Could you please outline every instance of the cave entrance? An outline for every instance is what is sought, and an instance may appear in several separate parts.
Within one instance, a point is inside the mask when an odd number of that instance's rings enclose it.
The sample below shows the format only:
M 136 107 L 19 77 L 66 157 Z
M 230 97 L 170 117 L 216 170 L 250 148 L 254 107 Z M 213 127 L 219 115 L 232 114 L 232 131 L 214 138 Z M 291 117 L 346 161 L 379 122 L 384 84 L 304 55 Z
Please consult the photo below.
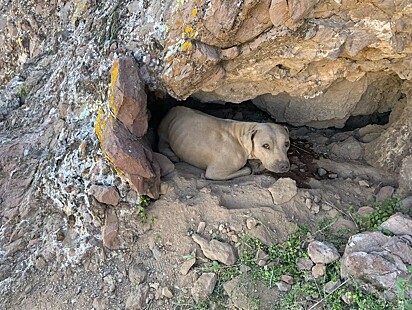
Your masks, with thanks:
M 201 111 L 207 114 L 220 118 L 241 121 L 264 123 L 267 122 L 275 122 L 288 127 L 290 134 L 291 146 L 288 152 L 288 157 L 290 161 L 291 167 L 289 172 L 280 174 L 274 173 L 267 170 L 256 172 L 256 174 L 265 174 L 270 175 L 276 178 L 283 177 L 289 177 L 296 181 L 298 188 L 310 188 L 310 180 L 332 179 L 337 177 L 336 173 L 319 167 L 317 161 L 321 158 L 327 159 L 340 156 L 339 152 L 344 152 L 345 150 L 337 151 L 338 147 L 333 148 L 334 145 L 342 142 L 351 137 L 355 139 L 359 139 L 359 129 L 369 125 L 381 127 L 387 123 L 389 119 L 389 112 L 372 114 L 372 115 L 350 117 L 343 128 L 331 128 L 320 129 L 304 126 L 296 127 L 286 123 L 279 123 L 268 113 L 260 109 L 250 101 L 243 102 L 238 104 L 232 103 L 204 103 L 190 97 L 184 101 L 179 101 L 167 95 L 161 98 L 154 93 L 148 93 L 148 107 L 151 116 L 149 124 L 151 140 L 153 150 L 158 151 L 157 142 L 157 128 L 162 119 L 172 107 L 179 106 L 184 106 Z M 254 165 L 254 161 L 249 161 L 247 165 Z M 361 159 L 354 155 L 354 159 Z

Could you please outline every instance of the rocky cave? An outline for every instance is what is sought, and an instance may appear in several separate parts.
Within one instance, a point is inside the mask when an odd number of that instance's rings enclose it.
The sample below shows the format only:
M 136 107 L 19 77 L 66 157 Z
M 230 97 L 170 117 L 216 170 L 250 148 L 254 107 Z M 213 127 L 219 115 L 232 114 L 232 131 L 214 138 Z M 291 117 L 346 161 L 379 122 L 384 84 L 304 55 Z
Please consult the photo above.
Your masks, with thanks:
M 410 309 L 412 294 L 412 145 L 412 4 L 407 0 L 327 0 L 169 1 L 123 0 L 108 2 L 89 0 L 16 1 L 0 0 L 0 308 L 8 309 Z M 157 151 L 157 127 L 161 118 L 175 105 L 189 106 L 214 116 L 241 121 L 275 122 L 288 127 L 291 140 L 289 152 L 290 172 L 279 174 L 263 171 L 226 181 L 208 181 L 201 170 L 183 162 L 173 163 Z

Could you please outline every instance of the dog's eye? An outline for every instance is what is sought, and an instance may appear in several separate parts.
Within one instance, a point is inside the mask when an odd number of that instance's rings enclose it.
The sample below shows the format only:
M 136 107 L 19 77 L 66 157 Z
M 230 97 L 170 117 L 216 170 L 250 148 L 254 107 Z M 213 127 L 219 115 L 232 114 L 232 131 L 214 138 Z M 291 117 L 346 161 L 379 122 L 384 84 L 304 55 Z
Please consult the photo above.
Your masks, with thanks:
M 270 148 L 269 144 L 266 144 L 262 145 L 262 147 L 269 150 Z
M 291 143 L 287 141 L 286 143 L 285 141 L 285 147 L 288 148 L 289 148 L 290 144 Z

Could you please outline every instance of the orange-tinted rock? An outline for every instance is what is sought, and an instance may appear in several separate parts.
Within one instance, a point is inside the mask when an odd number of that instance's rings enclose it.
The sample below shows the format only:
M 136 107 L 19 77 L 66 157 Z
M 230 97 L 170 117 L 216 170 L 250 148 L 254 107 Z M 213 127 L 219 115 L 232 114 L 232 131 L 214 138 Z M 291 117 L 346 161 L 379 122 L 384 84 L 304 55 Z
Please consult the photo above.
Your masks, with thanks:
M 98 116 L 96 123 L 96 133 L 101 143 L 101 147 L 107 157 L 119 174 L 123 176 L 131 183 L 130 185 L 140 194 L 146 194 L 152 198 L 157 199 L 159 195 L 160 181 L 160 168 L 158 164 L 154 159 L 152 151 L 146 142 L 143 138 L 139 138 L 131 134 L 127 128 L 118 120 L 111 115 L 105 115 L 102 110 Z
M 114 61 L 111 72 L 112 73 L 111 82 L 111 95 L 109 99 L 109 105 L 115 117 L 121 121 L 127 128 L 130 132 L 138 137 L 144 136 L 147 131 L 148 126 L 147 103 L 147 96 L 145 92 L 144 85 L 139 76 L 136 63 L 134 59 L 130 57 L 123 57 Z

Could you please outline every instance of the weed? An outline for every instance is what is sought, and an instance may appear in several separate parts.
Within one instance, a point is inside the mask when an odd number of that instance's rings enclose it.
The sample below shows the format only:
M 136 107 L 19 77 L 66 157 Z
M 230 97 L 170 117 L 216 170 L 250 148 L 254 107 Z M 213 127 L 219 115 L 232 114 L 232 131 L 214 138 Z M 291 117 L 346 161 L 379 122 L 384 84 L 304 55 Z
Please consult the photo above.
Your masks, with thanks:
M 143 223 L 147 223 L 148 219 L 147 212 L 146 214 L 146 209 L 150 204 L 151 200 L 148 196 L 144 195 L 140 195 L 136 203 L 136 210 L 138 211 L 140 219 Z
M 25 84 L 21 84 L 17 89 L 16 93 L 18 97 L 19 97 L 21 102 L 24 103 L 25 100 L 28 96 L 30 92 L 30 90 Z
M 380 202 L 373 202 L 374 211 L 365 215 L 364 217 L 360 217 L 357 213 L 354 212 L 354 208 L 352 206 L 349 210 L 359 229 L 359 231 L 374 231 L 385 221 L 392 215 L 397 212 L 399 212 L 401 208 L 400 204 L 400 200 L 397 198 L 394 198 Z

